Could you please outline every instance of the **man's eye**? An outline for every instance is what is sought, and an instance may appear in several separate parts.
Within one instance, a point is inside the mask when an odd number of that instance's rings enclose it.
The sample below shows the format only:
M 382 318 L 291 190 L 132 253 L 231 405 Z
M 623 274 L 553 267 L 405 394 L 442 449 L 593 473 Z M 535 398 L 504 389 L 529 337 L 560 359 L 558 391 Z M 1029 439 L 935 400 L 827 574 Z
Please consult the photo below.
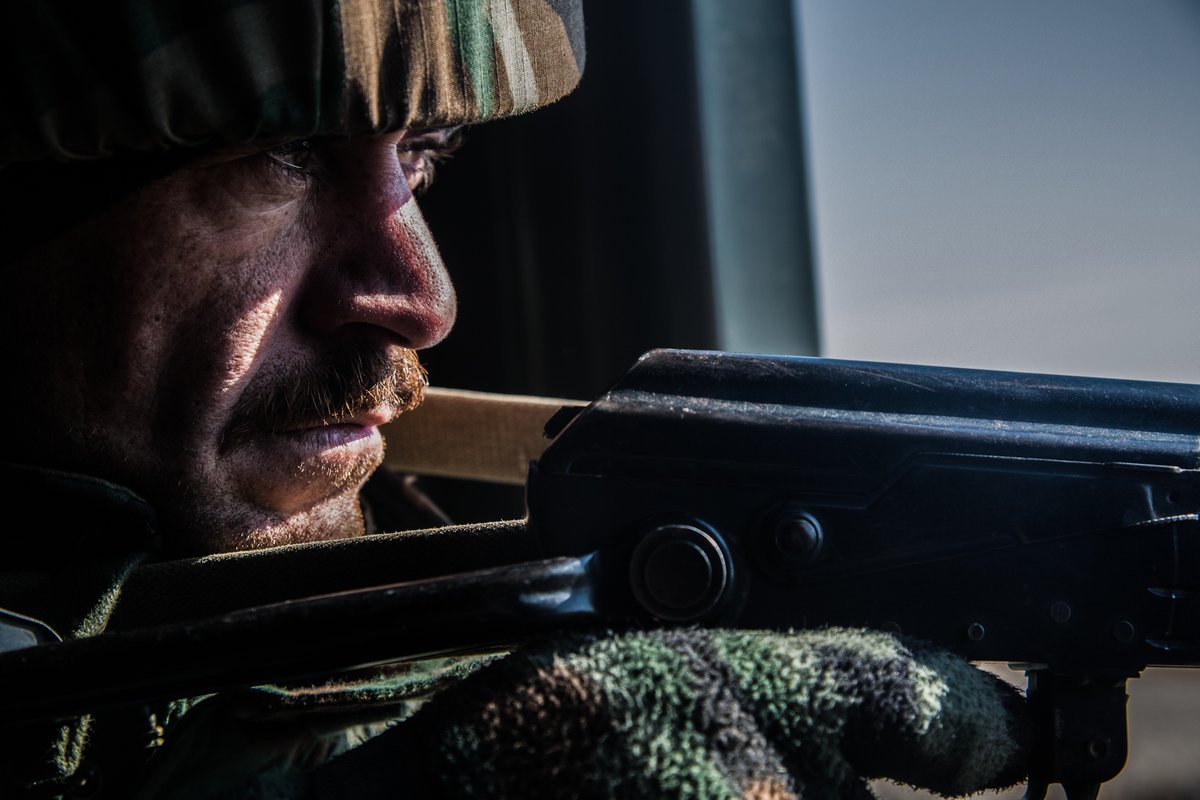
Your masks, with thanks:
M 313 175 L 316 159 L 311 142 L 307 138 L 286 143 L 266 151 L 267 158 L 276 166 L 290 173 L 295 177 L 306 179 Z
M 407 179 L 411 191 L 418 193 L 428 188 L 433 181 L 436 164 L 449 158 L 458 148 L 462 142 L 461 128 L 450 128 L 429 130 L 408 136 L 397 145 L 397 157 Z
M 434 166 L 434 159 L 428 150 L 403 149 L 403 145 L 398 151 L 398 159 L 411 191 L 417 193 L 429 187 L 433 180 Z

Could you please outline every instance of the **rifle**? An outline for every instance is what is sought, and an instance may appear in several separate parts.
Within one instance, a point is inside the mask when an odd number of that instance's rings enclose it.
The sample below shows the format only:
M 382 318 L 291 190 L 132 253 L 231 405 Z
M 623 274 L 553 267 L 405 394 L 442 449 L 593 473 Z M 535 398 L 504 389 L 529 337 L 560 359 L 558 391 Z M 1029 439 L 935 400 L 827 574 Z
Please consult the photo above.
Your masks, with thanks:
M 1149 666 L 1200 666 L 1200 386 L 800 358 L 662 350 L 647 354 L 609 391 L 585 408 L 565 407 L 545 425 L 550 447 L 529 467 L 526 521 L 286 548 L 188 563 L 191 585 L 170 565 L 148 565 L 134 575 L 125 592 L 152 594 L 170 583 L 186 612 L 85 640 L 41 644 L 0 654 L 1 685 L 20 688 L 0 696 L 0 716 L 9 721 L 60 718 L 128 702 L 175 697 L 434 654 L 496 648 L 565 626 L 690 624 L 782 629 L 832 625 L 879 628 L 927 640 L 972 660 L 1017 663 L 1029 675 L 1028 698 L 1038 731 L 1027 798 L 1042 798 L 1050 783 L 1062 783 L 1070 799 L 1090 798 L 1123 768 L 1126 755 L 1125 682 Z M 351 578 L 317 579 L 281 598 L 215 591 L 195 606 L 204 582 L 238 585 L 237 568 L 286 561 L 288 575 L 350 574 Z M 456 575 L 413 574 L 411 564 L 430 562 Z M 26 623 L 28 642 L 50 638 Z

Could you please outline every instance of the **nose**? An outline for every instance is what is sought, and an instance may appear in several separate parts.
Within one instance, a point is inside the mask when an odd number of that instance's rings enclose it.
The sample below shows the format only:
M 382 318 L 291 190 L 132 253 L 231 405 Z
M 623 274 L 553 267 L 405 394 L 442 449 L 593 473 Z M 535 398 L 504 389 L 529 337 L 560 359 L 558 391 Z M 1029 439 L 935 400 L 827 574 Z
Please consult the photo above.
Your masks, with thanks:
M 312 274 L 303 289 L 301 306 L 306 325 L 320 334 L 330 334 L 352 324 L 385 331 L 391 341 L 413 349 L 430 347 L 445 338 L 452 326 L 457 311 L 454 290 L 431 233 L 410 190 L 392 137 L 372 137 L 340 145 L 327 179 L 317 190 L 314 236 L 324 243 Z

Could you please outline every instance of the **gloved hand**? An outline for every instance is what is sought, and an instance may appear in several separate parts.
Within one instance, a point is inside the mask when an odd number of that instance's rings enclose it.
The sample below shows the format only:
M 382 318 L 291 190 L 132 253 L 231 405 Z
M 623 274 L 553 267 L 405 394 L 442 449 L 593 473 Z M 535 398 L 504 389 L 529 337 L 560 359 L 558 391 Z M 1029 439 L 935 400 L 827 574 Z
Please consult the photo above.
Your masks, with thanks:
M 907 644 L 883 633 L 837 629 L 793 633 L 686 629 L 557 638 L 523 650 L 476 673 L 429 702 L 413 718 L 311 773 L 307 789 L 318 799 L 412 797 L 567 798 L 870 798 L 865 779 L 884 776 L 950 796 L 1014 784 L 1025 775 L 1023 700 L 1014 689 L 952 655 Z

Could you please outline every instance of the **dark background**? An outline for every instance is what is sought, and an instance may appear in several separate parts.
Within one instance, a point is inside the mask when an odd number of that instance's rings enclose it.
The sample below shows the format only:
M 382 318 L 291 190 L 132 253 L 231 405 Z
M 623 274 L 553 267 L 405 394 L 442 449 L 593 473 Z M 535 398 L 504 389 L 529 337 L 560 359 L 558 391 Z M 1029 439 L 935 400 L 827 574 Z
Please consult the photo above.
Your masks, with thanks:
M 646 3 L 635 0 L 606 0 L 586 4 L 587 64 L 579 89 L 556 104 L 528 115 L 468 128 L 462 148 L 438 169 L 434 186 L 419 200 L 457 287 L 459 318 L 448 340 L 422 355 L 434 386 L 592 400 L 620 377 L 644 351 L 657 347 L 714 348 L 716 343 L 689 4 L 675 0 Z M 523 516 L 521 488 L 424 477 L 420 484 L 458 522 Z
M 451 336 L 425 356 L 433 385 L 591 399 L 614 381 L 647 349 L 664 346 L 711 348 L 715 338 L 706 233 L 689 4 L 607 0 L 586 5 L 587 65 L 580 88 L 559 103 L 529 115 L 468 128 L 464 146 L 454 158 L 439 167 L 437 181 L 420 200 L 459 292 L 459 319 Z

